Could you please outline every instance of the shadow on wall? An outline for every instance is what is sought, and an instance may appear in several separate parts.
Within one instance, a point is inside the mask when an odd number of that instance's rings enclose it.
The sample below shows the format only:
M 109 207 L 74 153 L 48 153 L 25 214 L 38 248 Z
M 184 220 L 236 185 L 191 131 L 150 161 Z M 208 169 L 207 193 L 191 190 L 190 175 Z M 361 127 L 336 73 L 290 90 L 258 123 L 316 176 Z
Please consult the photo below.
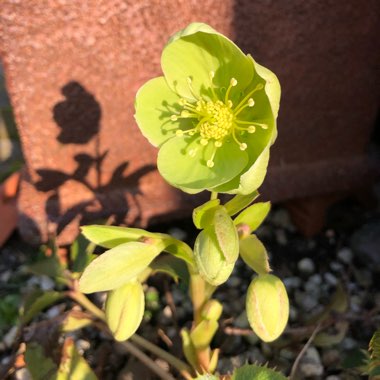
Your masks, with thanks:
M 38 191 L 50 193 L 45 206 L 45 210 L 50 222 L 56 224 L 56 232 L 57 236 L 72 221 L 79 216 L 79 223 L 84 224 L 96 219 L 114 216 L 116 223 L 122 223 L 128 212 L 128 203 L 126 195 L 127 189 L 134 199 L 139 212 L 135 222 L 138 222 L 142 211 L 135 196 L 140 193 L 139 182 L 144 175 L 155 169 L 155 165 L 147 165 L 128 175 L 123 174 L 130 164 L 126 161 L 117 166 L 108 182 L 103 185 L 102 178 L 102 168 L 108 151 L 101 151 L 100 144 L 100 131 L 102 114 L 101 107 L 97 99 L 78 82 L 73 81 L 66 84 L 61 90 L 66 99 L 53 106 L 53 117 L 59 129 L 57 140 L 62 144 L 85 145 L 93 141 L 95 147 L 93 156 L 87 153 L 77 153 L 74 157 L 76 166 L 72 172 L 40 168 L 35 171 L 41 178 L 34 184 Z M 66 210 L 61 209 L 60 189 L 68 180 L 79 182 L 95 195 L 92 199 L 77 203 Z M 95 169 L 96 177 L 95 186 L 89 179 L 89 173 Z

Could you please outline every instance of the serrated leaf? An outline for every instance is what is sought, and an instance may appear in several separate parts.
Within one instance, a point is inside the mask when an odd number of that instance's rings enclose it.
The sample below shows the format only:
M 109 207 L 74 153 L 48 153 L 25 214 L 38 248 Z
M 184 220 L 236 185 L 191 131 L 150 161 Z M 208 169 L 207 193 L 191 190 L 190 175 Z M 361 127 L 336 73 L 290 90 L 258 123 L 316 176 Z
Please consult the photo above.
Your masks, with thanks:
M 240 247 L 240 255 L 244 262 L 252 269 L 259 274 L 268 274 L 271 270 L 269 263 L 268 255 L 265 247 L 256 235 L 251 235 L 246 238 L 242 239 L 239 243 Z
M 369 344 L 369 350 L 371 353 L 371 359 L 376 359 L 374 360 L 380 359 L 380 330 L 377 330 L 372 337 Z
M 43 347 L 37 343 L 33 342 L 27 344 L 26 347 L 25 358 L 26 366 L 29 371 L 31 375 L 33 380 L 55 380 L 56 378 L 57 367 L 51 358 L 47 357 L 44 352 Z
M 38 292 L 41 294 L 36 293 L 32 295 L 28 302 L 24 304 L 24 308 L 23 315 L 21 319 L 22 323 L 27 324 L 36 315 L 47 307 L 55 303 L 59 300 L 63 298 L 63 294 L 59 292 L 55 291 L 47 291 L 43 292 Z
M 107 323 L 116 340 L 121 341 L 129 339 L 136 331 L 140 325 L 143 317 L 145 306 L 145 300 L 143 288 L 140 282 L 136 281 L 132 281 L 114 290 L 108 294 L 105 306 L 105 312 Z
M 97 380 L 97 377 L 93 371 L 84 358 L 80 355 L 75 346 L 73 339 L 67 338 L 65 342 L 62 350 L 61 361 L 56 379 L 57 380 Z
M 215 233 L 216 238 L 222 253 L 227 263 L 235 263 L 238 257 L 239 251 L 239 240 L 236 228 L 231 218 L 228 214 L 226 210 L 223 206 L 218 206 L 215 211 L 213 218 L 213 226 Z
M 270 202 L 260 202 L 254 204 L 243 211 L 234 219 L 234 225 L 244 224 L 249 226 L 251 232 L 255 231 L 262 223 L 264 221 L 270 210 L 271 206 Z
M 215 207 L 219 206 L 221 200 L 217 199 L 213 199 L 195 208 L 192 215 L 194 225 L 199 229 L 203 229 L 204 228 L 211 223 L 213 216 L 213 212 L 215 209 Z
M 272 369 L 266 367 L 262 367 L 257 365 L 244 365 L 233 372 L 232 380 L 286 380 L 286 377 L 280 373 Z
M 151 263 L 150 268 L 155 272 L 161 272 L 167 274 L 173 278 L 176 283 L 180 278 L 185 284 L 189 284 L 189 274 L 187 266 L 184 261 L 179 259 L 174 256 L 168 255 L 161 255 Z
M 91 293 L 101 291 L 113 290 L 132 280 L 148 267 L 153 260 L 164 248 L 160 240 L 154 244 L 149 244 L 138 242 L 130 242 L 122 244 L 105 252 L 90 263 L 83 273 L 80 279 L 79 284 L 80 291 L 84 293 Z
M 229 201 L 224 205 L 227 211 L 230 216 L 233 216 L 239 212 L 244 209 L 250 204 L 259 196 L 259 192 L 258 191 L 254 191 L 253 193 L 246 195 L 241 195 L 239 194 L 235 196 Z

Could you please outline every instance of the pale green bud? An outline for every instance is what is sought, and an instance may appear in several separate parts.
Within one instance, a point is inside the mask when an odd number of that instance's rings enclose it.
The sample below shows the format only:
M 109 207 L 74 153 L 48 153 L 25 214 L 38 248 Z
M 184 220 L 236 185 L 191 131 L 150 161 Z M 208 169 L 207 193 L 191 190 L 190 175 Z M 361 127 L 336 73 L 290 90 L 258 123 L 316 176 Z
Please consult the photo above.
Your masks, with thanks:
M 145 304 L 144 293 L 141 283 L 137 281 L 132 281 L 112 291 L 108 294 L 105 306 L 105 311 L 107 323 L 116 340 L 121 341 L 126 340 L 134 334 L 138 328 L 142 320 Z
M 263 341 L 270 342 L 278 338 L 285 328 L 288 320 L 289 312 L 289 303 L 287 293 L 284 285 L 280 279 L 273 275 L 269 274 L 264 274 L 256 277 L 251 283 L 247 291 L 246 308 L 248 318 L 250 325 L 254 331 Z

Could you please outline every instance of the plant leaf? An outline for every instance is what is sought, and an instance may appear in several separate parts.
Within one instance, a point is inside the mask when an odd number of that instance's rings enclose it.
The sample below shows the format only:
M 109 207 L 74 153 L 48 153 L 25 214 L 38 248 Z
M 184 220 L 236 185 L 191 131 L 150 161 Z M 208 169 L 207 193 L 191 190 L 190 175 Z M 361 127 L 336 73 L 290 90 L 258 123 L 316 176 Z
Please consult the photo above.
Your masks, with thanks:
M 271 270 L 267 253 L 265 246 L 262 243 L 257 237 L 256 235 L 251 235 L 246 238 L 240 240 L 240 255 L 244 262 L 252 269 L 259 274 L 268 274 Z
M 161 255 L 151 263 L 150 266 L 154 273 L 157 272 L 162 272 L 171 276 L 176 283 L 180 278 L 185 284 L 189 284 L 189 274 L 188 269 L 184 261 L 179 259 L 174 256 L 170 255 Z
M 163 242 L 159 240 L 154 244 L 149 244 L 138 242 L 130 242 L 122 244 L 105 252 L 90 263 L 81 276 L 79 283 L 80 291 L 84 293 L 91 293 L 101 291 L 112 290 L 120 287 L 133 279 L 143 271 L 164 248 Z
M 234 196 L 231 200 L 227 202 L 224 206 L 230 216 L 233 216 L 239 212 L 244 209 L 256 199 L 259 195 L 258 191 L 257 190 L 252 193 L 247 195 L 242 195 L 238 194 Z
M 218 199 L 213 199 L 195 208 L 192 215 L 194 225 L 199 229 L 203 229 L 204 228 L 211 223 L 215 209 L 220 204 L 220 200 Z
M 269 212 L 271 207 L 271 202 L 260 202 L 252 205 L 240 213 L 234 220 L 234 225 L 244 224 L 249 226 L 251 232 L 256 230 L 262 223 L 265 219 Z
M 286 380 L 287 378 L 280 373 L 274 370 L 269 368 L 256 365 L 244 365 L 233 372 L 232 380 Z

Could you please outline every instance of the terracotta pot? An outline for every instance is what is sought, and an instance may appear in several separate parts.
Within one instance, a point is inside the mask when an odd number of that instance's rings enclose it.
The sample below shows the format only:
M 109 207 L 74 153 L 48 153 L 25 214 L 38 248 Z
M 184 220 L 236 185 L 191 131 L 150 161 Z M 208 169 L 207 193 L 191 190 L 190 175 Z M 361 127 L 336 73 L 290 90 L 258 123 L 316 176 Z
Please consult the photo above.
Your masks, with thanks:
M 20 178 L 20 172 L 15 172 L 2 183 L 0 185 L 0 246 L 2 246 L 9 237 L 16 227 L 17 223 L 17 196 Z

